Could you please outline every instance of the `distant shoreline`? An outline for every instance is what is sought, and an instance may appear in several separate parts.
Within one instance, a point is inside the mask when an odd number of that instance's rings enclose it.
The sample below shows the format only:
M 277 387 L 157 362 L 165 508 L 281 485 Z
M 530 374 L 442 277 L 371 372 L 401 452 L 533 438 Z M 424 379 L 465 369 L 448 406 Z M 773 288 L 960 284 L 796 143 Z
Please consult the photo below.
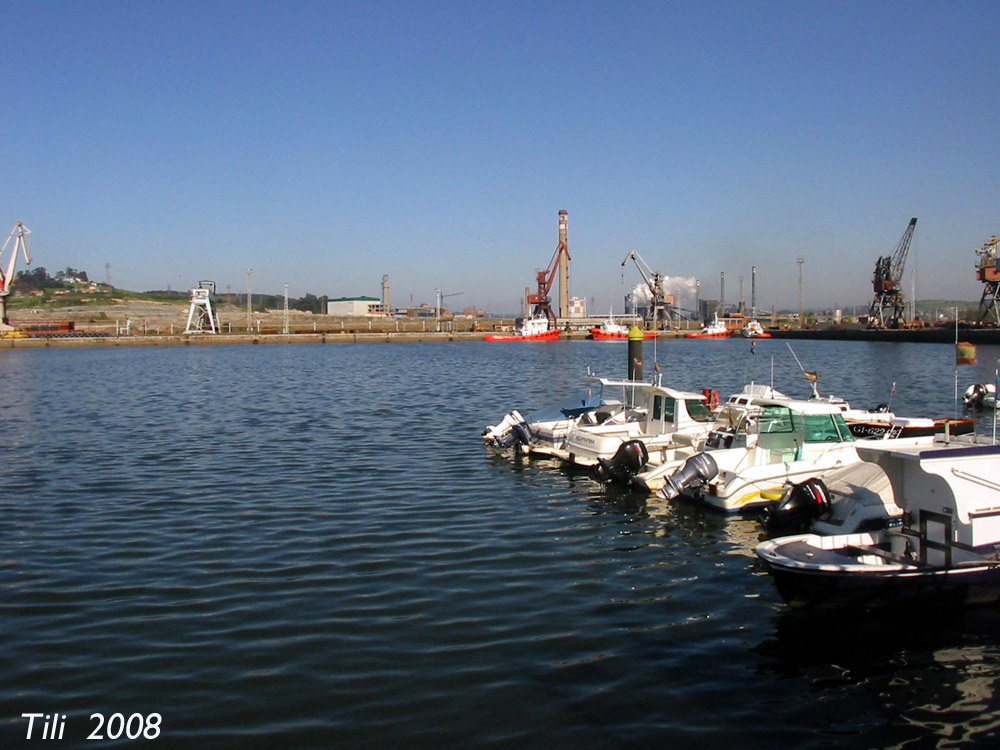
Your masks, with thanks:
M 276 333 L 160 334 L 120 335 L 58 335 L 29 338 L 0 337 L 0 347 L 9 349 L 59 347 L 158 346 L 263 345 L 286 344 L 449 342 L 483 341 L 488 331 L 407 332 L 387 331 L 333 333 L 328 332 Z M 847 341 L 933 343 L 955 343 L 956 330 L 948 328 L 929 328 L 909 330 L 875 330 L 843 328 L 770 331 L 772 338 Z M 958 339 L 975 344 L 1000 344 L 1000 329 L 984 328 L 959 328 Z M 586 330 L 562 332 L 559 340 L 583 340 L 589 338 Z M 674 339 L 683 337 L 683 332 L 668 331 L 661 333 L 660 339 Z M 497 342 L 497 346 L 511 346 L 511 342 Z M 546 342 L 524 342 L 543 346 Z M 615 341 L 604 342 L 613 346 Z

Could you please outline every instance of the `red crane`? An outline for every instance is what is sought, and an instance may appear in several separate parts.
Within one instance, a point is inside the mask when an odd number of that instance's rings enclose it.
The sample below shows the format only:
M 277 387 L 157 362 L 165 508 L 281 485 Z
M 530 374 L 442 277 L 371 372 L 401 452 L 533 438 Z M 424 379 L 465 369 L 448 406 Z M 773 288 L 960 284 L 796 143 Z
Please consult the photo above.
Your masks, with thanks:
M 551 307 L 550 292 L 553 286 L 556 273 L 560 267 L 562 257 L 565 255 L 566 261 L 570 260 L 567 244 L 564 240 L 560 240 L 552 257 L 546 269 L 537 272 L 536 276 L 537 286 L 537 293 L 527 295 L 527 303 L 535 306 L 531 312 L 533 317 L 539 314 L 545 314 L 548 319 L 554 323 L 557 317 Z

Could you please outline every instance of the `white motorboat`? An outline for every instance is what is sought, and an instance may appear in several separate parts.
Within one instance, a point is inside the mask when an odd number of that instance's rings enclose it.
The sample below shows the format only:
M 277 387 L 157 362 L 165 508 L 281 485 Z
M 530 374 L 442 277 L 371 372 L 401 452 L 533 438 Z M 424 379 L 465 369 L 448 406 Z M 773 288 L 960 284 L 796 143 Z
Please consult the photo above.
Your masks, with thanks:
M 761 492 L 778 489 L 789 483 L 796 483 L 834 469 L 859 462 L 854 439 L 838 408 L 828 404 L 785 398 L 771 398 L 756 402 L 759 412 L 753 416 L 746 445 L 702 451 L 685 459 L 668 462 L 640 473 L 631 479 L 634 487 L 670 499 L 686 494 L 726 512 L 738 512 L 772 503 L 773 498 Z
M 667 461 L 672 466 L 678 466 L 687 458 L 699 452 L 727 448 L 746 448 L 754 438 L 750 428 L 754 417 L 759 415 L 760 410 L 757 404 L 764 398 L 788 398 L 770 386 L 751 383 L 713 409 L 714 421 L 703 438 L 650 456 L 642 440 L 636 439 L 623 442 L 611 458 L 599 457 L 593 472 L 594 478 L 600 481 L 613 481 L 628 485 L 633 477 L 644 470 L 652 472 Z M 702 392 L 709 406 L 718 403 L 718 393 L 707 389 Z
M 895 504 L 902 510 L 900 526 L 872 531 L 829 535 L 809 533 L 786 536 L 760 543 L 755 551 L 769 571 L 782 598 L 792 607 L 815 609 L 840 607 L 863 608 L 893 607 L 911 603 L 930 603 L 937 607 L 1000 602 L 1000 445 L 969 445 L 962 442 L 902 445 L 886 441 L 861 444 L 857 449 L 862 458 L 882 470 L 891 486 Z
M 553 453 L 572 465 L 587 467 L 597 466 L 600 459 L 611 459 L 623 444 L 630 441 L 641 441 L 644 461 L 660 462 L 672 459 L 678 450 L 689 453 L 712 431 L 714 416 L 704 393 L 689 392 L 647 383 L 636 395 L 636 403 L 642 413 L 640 418 L 622 423 L 608 422 L 599 425 L 577 424 L 570 430 L 563 448 Z
M 488 426 L 482 433 L 483 441 L 490 449 L 501 453 L 513 449 L 522 453 L 535 453 L 547 455 L 563 447 L 568 433 L 578 423 L 596 425 L 608 422 L 617 423 L 639 418 L 642 412 L 631 407 L 632 394 L 649 386 L 647 382 L 587 375 L 583 380 L 585 387 L 578 393 L 557 403 L 532 411 L 525 417 L 517 410 L 511 411 L 495 425 Z

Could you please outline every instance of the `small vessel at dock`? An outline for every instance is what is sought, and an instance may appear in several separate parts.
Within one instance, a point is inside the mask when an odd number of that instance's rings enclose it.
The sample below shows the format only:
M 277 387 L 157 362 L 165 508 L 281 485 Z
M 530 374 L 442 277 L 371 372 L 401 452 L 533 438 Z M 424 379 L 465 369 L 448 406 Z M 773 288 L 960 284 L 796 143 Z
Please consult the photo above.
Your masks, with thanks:
M 704 327 L 701 331 L 685 333 L 684 338 L 728 338 L 731 334 L 731 330 L 716 314 L 711 324 Z
M 518 319 L 515 328 L 512 333 L 508 334 L 503 333 L 489 334 L 484 337 L 484 341 L 517 341 L 540 340 L 557 340 L 561 332 L 559 328 L 550 327 L 550 320 L 544 315 L 536 315 L 529 318 Z
M 811 533 L 786 536 L 760 543 L 754 551 L 767 568 L 782 598 L 793 608 L 808 609 L 897 607 L 904 604 L 922 603 L 943 606 L 995 603 L 1000 599 L 1000 445 L 936 444 L 899 446 L 887 442 L 858 446 L 860 458 L 881 468 L 891 485 L 895 503 L 903 510 L 900 527 L 868 532 L 826 535 Z
M 609 313 L 608 319 L 599 326 L 592 327 L 589 332 L 591 338 L 597 340 L 620 339 L 627 339 L 630 331 L 632 327 L 615 322 L 611 313 Z M 654 331 L 643 331 L 644 339 L 656 338 L 659 334 Z

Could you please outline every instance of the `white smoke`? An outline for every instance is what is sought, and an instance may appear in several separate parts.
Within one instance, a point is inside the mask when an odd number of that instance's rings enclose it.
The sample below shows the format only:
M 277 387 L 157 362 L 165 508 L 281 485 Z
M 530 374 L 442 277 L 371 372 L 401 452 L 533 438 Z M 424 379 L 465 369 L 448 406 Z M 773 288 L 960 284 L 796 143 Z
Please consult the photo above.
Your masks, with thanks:
M 664 295 L 675 297 L 675 306 L 686 309 L 694 308 L 697 292 L 697 280 L 692 277 L 678 277 L 664 276 L 663 281 Z M 630 293 L 636 305 L 641 306 L 649 305 L 652 297 L 649 287 L 643 282 L 633 287 Z

